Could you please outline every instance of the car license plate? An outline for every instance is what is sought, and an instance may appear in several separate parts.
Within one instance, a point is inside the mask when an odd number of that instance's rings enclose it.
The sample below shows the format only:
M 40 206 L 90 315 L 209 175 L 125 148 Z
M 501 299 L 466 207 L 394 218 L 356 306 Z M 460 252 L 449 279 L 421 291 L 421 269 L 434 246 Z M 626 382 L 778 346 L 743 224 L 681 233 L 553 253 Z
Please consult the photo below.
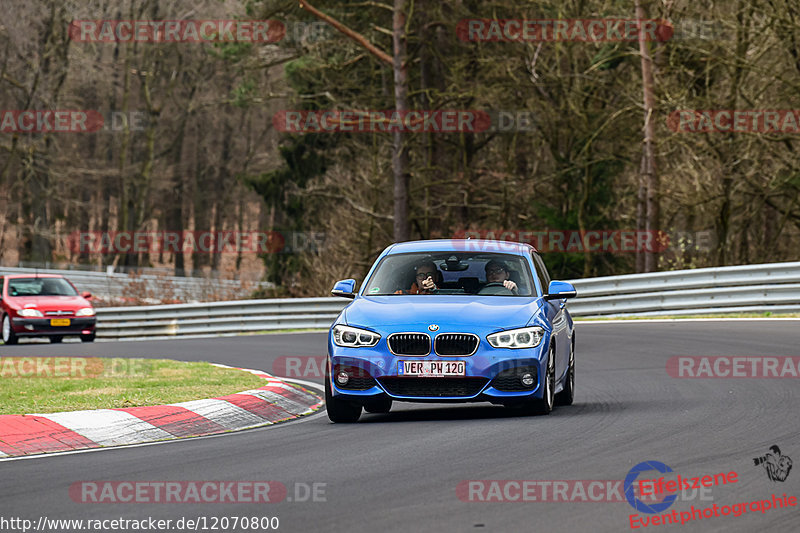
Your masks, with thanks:
M 412 377 L 434 377 L 465 376 L 465 361 L 398 361 L 398 375 Z
M 69 326 L 71 323 L 70 319 L 65 319 L 61 318 L 59 319 L 51 319 L 50 321 L 50 325 L 53 326 Z

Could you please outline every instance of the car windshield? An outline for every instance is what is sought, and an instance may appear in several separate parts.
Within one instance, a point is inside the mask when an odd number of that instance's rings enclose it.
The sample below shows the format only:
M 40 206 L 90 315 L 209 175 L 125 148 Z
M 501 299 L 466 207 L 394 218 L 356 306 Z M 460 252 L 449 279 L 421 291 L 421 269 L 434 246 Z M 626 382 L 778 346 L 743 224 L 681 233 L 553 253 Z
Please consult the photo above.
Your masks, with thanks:
M 12 297 L 21 296 L 73 296 L 78 295 L 76 291 L 64 278 L 19 278 L 15 279 L 10 279 L 8 283 L 8 295 Z
M 431 274 L 431 280 L 436 284 L 435 295 L 519 296 L 525 297 L 536 296 L 536 291 L 529 266 L 523 256 L 507 254 L 442 252 L 440 253 L 416 253 L 388 255 L 382 259 L 367 282 L 363 294 L 367 296 L 417 294 L 427 274 Z M 507 280 L 512 283 L 503 283 Z

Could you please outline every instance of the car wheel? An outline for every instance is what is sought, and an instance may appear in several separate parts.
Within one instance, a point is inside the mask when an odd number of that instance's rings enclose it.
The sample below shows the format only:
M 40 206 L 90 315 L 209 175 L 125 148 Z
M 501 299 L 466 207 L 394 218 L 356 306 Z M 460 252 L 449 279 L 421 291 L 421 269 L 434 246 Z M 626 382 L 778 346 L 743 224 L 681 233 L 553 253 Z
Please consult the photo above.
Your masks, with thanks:
M 10 319 L 8 315 L 4 315 L 2 323 L 2 337 L 4 344 L 9 345 L 17 344 L 17 338 L 11 326 Z
M 575 361 L 575 352 L 574 347 L 575 339 L 573 335 L 571 347 L 568 372 L 562 392 L 558 393 L 555 398 L 555 404 L 561 406 L 572 405 L 574 400 Z
M 331 381 L 329 372 L 326 370 L 325 383 L 325 401 L 327 414 L 332 423 L 352 423 L 357 422 L 361 415 L 362 406 L 357 404 L 336 398 L 331 394 Z
M 49 339 L 50 343 L 55 343 L 53 344 L 61 343 L 63 339 L 63 336 L 50 336 Z
M 95 339 L 95 335 L 96 335 L 93 331 L 93 333 L 85 335 L 80 335 L 80 338 L 82 342 L 86 343 L 90 343 L 94 341 Z
M 544 382 L 544 394 L 542 400 L 536 400 L 532 407 L 533 413 L 539 415 L 548 415 L 552 411 L 554 404 L 555 370 L 555 346 L 551 343 L 548 359 L 547 373 Z
M 552 411 L 554 404 L 555 368 L 555 350 L 551 347 L 548 359 L 548 366 L 544 384 L 545 392 L 543 399 L 535 399 L 526 401 L 523 403 L 509 403 L 505 406 L 520 414 L 527 415 L 547 415 Z
M 364 405 L 364 409 L 369 413 L 389 413 L 391 409 L 392 405 L 392 398 L 383 398 L 378 400 L 368 403 Z

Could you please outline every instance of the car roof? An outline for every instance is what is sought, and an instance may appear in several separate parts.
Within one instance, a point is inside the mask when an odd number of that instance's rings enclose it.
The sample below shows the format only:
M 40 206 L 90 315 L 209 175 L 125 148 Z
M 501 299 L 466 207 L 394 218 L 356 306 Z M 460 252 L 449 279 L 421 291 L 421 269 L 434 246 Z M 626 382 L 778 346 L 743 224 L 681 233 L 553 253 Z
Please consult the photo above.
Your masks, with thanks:
M 33 278 L 60 278 L 65 279 L 63 275 L 49 274 L 40 273 L 38 274 L 33 273 L 25 274 L 4 274 L 0 269 L 0 275 L 8 279 Z
M 417 252 L 447 252 L 451 251 L 470 252 L 503 253 L 518 255 L 524 255 L 526 250 L 536 251 L 532 246 L 526 243 L 476 239 L 439 239 L 435 240 L 424 240 L 403 242 L 394 244 L 386 251 L 386 255 Z

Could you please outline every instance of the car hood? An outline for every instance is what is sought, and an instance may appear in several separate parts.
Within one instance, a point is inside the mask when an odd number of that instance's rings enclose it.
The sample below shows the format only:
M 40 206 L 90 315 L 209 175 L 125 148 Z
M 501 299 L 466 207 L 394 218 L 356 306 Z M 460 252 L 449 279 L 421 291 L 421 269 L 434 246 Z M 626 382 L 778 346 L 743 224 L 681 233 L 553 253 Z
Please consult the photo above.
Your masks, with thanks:
M 92 307 L 90 303 L 84 298 L 76 295 L 77 296 L 35 296 L 13 297 L 8 297 L 8 303 L 17 309 L 30 308 L 35 308 L 41 311 L 74 310 L 87 307 Z
M 345 319 L 348 325 L 366 327 L 405 326 L 426 326 L 436 324 L 442 327 L 451 326 L 479 326 L 502 329 L 526 326 L 541 304 L 539 298 L 527 298 L 496 296 L 482 296 L 478 297 L 422 295 L 397 295 L 393 296 L 359 297 L 345 310 Z

